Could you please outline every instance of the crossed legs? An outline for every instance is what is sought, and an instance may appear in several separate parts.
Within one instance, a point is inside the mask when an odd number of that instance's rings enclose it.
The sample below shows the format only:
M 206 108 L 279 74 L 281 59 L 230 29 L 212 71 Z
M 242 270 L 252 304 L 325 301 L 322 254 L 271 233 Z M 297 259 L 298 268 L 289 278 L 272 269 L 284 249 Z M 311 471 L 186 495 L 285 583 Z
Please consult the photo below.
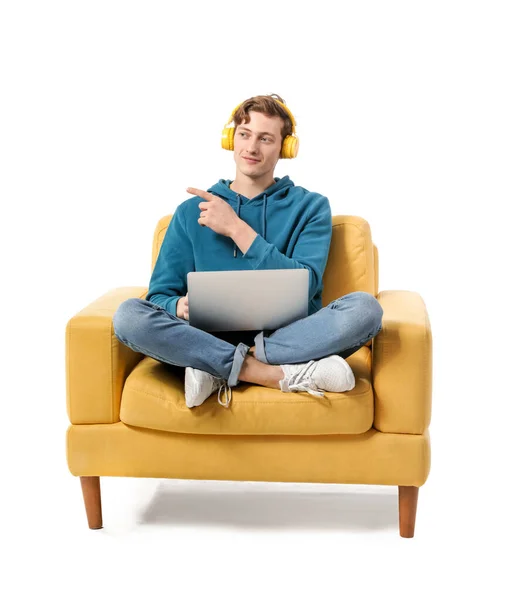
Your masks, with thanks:
M 336 354 L 344 358 L 355 352 L 368 340 L 377 335 L 381 328 L 382 308 L 373 296 L 364 292 L 354 292 L 337 299 L 315 313 L 274 331 L 260 332 L 255 336 L 253 346 L 240 342 L 236 345 L 193 327 L 161 307 L 141 299 L 131 298 L 122 303 L 113 317 L 114 333 L 119 340 L 134 350 L 166 363 L 183 367 L 191 366 L 227 380 L 230 386 L 236 385 L 239 380 L 279 389 L 279 381 L 285 377 L 281 365 L 303 363 Z

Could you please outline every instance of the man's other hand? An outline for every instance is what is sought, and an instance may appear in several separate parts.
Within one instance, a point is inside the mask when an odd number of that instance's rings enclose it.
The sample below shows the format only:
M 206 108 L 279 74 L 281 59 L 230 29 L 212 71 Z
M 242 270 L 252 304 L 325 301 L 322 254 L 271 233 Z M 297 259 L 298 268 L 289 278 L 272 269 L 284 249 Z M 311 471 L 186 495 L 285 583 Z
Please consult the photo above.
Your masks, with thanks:
M 176 313 L 177 317 L 184 319 L 187 321 L 189 320 L 188 293 L 187 295 L 178 299 Z

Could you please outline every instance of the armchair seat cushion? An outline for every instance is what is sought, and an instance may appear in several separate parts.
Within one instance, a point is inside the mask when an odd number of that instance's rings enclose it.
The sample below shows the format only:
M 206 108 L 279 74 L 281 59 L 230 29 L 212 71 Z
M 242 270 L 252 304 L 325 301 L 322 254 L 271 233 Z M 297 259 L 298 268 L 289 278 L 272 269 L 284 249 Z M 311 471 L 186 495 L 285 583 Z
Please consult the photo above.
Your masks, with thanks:
M 217 403 L 218 391 L 214 393 L 200 406 L 191 409 L 186 406 L 184 392 L 184 368 L 168 365 L 146 356 L 134 368 L 127 378 L 123 389 L 121 403 L 121 419 L 126 425 L 174 433 L 224 435 L 302 435 L 357 434 L 364 433 L 372 428 L 374 415 L 374 403 L 371 376 L 371 348 L 364 346 L 346 359 L 355 374 L 356 384 L 352 391 L 341 393 L 325 391 L 325 397 L 319 398 L 304 392 L 286 392 L 246 382 L 239 382 L 232 390 L 232 399 L 228 409 Z

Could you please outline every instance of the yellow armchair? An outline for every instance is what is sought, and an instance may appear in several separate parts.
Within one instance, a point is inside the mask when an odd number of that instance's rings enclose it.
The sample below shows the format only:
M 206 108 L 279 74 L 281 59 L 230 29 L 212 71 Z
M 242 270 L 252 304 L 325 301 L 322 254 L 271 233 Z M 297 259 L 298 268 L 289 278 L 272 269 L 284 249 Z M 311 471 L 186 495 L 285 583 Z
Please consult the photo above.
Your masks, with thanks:
M 67 411 L 70 422 L 66 435 L 67 459 L 70 472 L 80 478 L 89 528 L 102 528 L 100 476 L 113 476 L 216 480 L 398 485 L 400 536 L 414 537 L 418 492 L 430 472 L 430 426 L 432 389 L 432 335 L 426 307 L 419 293 L 403 290 L 378 292 L 378 249 L 372 242 L 369 224 L 359 216 L 333 216 L 332 244 L 324 276 L 323 307 L 342 295 L 361 290 L 373 294 L 384 309 L 382 331 L 346 360 L 354 371 L 357 386 L 347 393 L 327 393 L 322 399 L 300 392 L 289 393 L 244 382 L 233 389 L 233 401 L 227 410 L 218 405 L 216 392 L 200 406 L 190 410 L 185 406 L 183 369 L 157 361 L 125 346 L 114 335 L 112 317 L 121 303 L 128 298 L 146 298 L 147 287 L 125 287 L 109 291 L 72 317 L 66 325 L 66 383 Z M 152 270 L 172 215 L 161 218 L 155 229 L 152 252 Z

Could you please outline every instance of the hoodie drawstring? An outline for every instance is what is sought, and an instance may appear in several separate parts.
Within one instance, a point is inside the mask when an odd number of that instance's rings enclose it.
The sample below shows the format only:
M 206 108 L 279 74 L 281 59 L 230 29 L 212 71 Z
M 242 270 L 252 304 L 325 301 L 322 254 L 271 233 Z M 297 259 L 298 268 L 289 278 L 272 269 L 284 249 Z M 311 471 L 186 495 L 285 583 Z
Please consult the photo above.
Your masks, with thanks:
M 240 216 L 240 212 L 241 198 L 240 194 L 237 194 L 237 198 L 238 202 L 237 207 L 237 213 L 238 219 Z M 234 258 L 236 258 L 237 254 L 237 247 L 235 242 L 234 244 Z
M 264 200 L 263 207 L 263 232 L 262 236 L 265 240 L 266 238 L 266 216 L 267 200 L 267 196 L 264 192 L 263 199 Z

